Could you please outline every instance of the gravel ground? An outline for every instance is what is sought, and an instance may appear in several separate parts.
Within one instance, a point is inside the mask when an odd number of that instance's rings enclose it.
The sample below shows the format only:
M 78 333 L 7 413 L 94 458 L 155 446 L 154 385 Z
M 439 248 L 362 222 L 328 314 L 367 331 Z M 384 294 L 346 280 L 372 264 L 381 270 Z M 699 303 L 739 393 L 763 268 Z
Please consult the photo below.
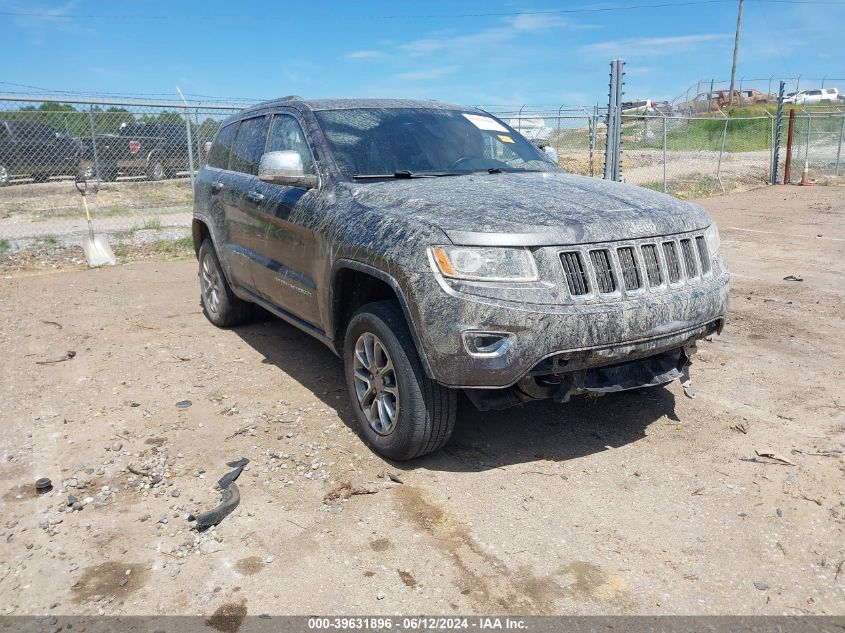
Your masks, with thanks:
M 7 270 L 0 282 L 0 343 L 4 352 L 0 398 L 2 518 L 0 525 L 0 614 L 211 614 L 226 609 L 260 613 L 845 614 L 845 414 L 843 329 L 845 189 L 778 187 L 704 201 L 720 223 L 725 254 L 734 273 L 732 313 L 723 335 L 703 344 L 692 374 L 698 398 L 686 399 L 678 386 L 483 414 L 462 405 L 454 439 L 442 452 L 406 464 L 389 463 L 372 454 L 355 435 L 338 361 L 327 348 L 269 316 L 234 330 L 216 330 L 199 310 L 195 261 L 145 261 L 107 269 L 29 275 Z M 216 528 L 199 534 L 188 517 L 220 502 L 213 484 L 242 456 L 252 460 L 238 480 L 241 505 Z M 40 476 L 52 479 L 53 491 L 37 496 L 33 484 Z

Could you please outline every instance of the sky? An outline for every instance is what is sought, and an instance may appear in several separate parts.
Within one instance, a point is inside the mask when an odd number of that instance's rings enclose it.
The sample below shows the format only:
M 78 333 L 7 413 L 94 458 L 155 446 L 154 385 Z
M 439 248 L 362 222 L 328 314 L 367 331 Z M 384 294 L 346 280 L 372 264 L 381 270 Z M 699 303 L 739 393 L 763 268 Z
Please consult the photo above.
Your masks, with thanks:
M 338 96 L 430 98 L 471 105 L 509 105 L 583 106 L 605 103 L 610 59 L 621 57 L 626 61 L 625 98 L 673 99 L 701 81 L 729 79 L 738 0 L 618 0 L 611 2 L 532 0 L 429 0 L 425 2 L 367 1 L 258 2 L 83 0 L 0 0 L 0 92 L 32 93 L 35 89 L 175 98 L 176 85 L 186 94 L 257 100 L 295 94 L 309 98 Z M 803 77 L 801 87 L 817 87 L 822 77 L 845 78 L 845 0 L 746 0 L 737 78 Z M 664 6 L 623 10 L 614 8 L 657 4 Z M 824 83 L 845 90 L 845 80 Z

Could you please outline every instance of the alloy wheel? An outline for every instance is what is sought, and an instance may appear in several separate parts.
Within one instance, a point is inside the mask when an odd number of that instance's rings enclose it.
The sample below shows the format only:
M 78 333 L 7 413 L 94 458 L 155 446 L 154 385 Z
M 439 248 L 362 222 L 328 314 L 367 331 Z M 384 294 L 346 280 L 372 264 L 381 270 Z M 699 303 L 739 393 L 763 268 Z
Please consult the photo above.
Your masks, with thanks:
M 400 403 L 399 391 L 393 362 L 386 348 L 377 336 L 368 331 L 360 335 L 355 344 L 353 364 L 353 380 L 358 403 L 371 428 L 379 435 L 386 436 L 394 431 L 398 418 Z
M 211 254 L 207 253 L 203 258 L 200 273 L 203 297 L 204 302 L 207 309 L 214 314 L 218 313 L 220 305 L 220 298 L 221 288 L 220 277 L 217 268 L 213 262 Z

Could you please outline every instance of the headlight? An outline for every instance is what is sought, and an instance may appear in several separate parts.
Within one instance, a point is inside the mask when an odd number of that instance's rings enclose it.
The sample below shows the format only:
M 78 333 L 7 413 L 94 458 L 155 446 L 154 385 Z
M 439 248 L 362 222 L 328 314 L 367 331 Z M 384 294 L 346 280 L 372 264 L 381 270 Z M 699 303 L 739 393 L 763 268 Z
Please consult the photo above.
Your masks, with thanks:
M 535 262 L 530 252 L 523 248 L 445 246 L 432 246 L 429 251 L 432 260 L 443 276 L 456 279 L 486 281 L 517 281 L 522 282 L 537 281 L 538 275 Z
M 709 227 L 705 231 L 705 236 L 711 257 L 715 257 L 718 253 L 720 248 L 720 235 L 715 221 L 713 221 Z

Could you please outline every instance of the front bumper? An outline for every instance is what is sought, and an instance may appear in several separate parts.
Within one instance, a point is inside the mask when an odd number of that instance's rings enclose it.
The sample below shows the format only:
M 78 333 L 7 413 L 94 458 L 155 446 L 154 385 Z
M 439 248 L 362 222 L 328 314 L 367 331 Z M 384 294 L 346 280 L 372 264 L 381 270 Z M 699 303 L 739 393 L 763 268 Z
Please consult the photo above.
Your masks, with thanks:
M 647 293 L 617 301 L 554 305 L 536 305 L 500 301 L 454 292 L 444 292 L 443 286 L 431 287 L 432 279 L 422 274 L 416 281 L 419 286 L 430 286 L 416 297 L 422 297 L 416 317 L 420 343 L 434 379 L 442 385 L 454 388 L 499 389 L 510 387 L 528 375 L 556 374 L 617 364 L 687 347 L 722 328 L 727 314 L 730 274 L 720 265 L 717 274 L 700 283 L 658 294 Z M 509 344 L 501 355 L 471 355 L 464 343 L 468 332 L 494 332 L 508 334 Z

